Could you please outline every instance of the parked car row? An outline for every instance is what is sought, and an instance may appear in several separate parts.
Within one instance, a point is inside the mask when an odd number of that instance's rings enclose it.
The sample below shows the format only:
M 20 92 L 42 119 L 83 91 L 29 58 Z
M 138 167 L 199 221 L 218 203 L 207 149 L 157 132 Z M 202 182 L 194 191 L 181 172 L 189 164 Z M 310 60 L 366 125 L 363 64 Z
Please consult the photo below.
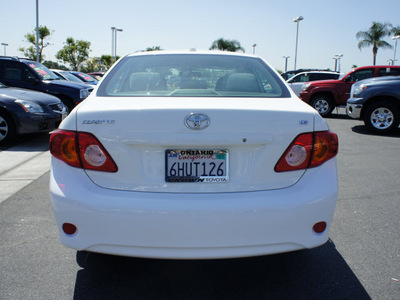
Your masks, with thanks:
M 27 59 L 21 59 L 14 57 L 0 56 L 0 144 L 10 142 L 19 134 L 50 131 L 57 128 L 63 118 L 70 111 L 78 104 L 88 97 L 93 90 L 93 86 L 87 84 L 80 81 L 75 82 L 60 79 L 60 77 L 40 63 Z
M 322 116 L 329 116 L 335 107 L 341 106 L 345 107 L 349 98 L 352 85 L 356 82 L 364 79 L 387 76 L 400 75 L 400 66 L 368 66 L 364 67 L 360 67 L 350 72 L 341 78 L 336 80 L 327 80 L 310 82 L 304 85 L 303 89 L 300 93 L 300 99 L 314 107 Z
M 294 92 L 305 102 L 313 107 L 323 116 L 329 116 L 335 107 L 347 107 L 347 113 L 350 117 L 363 120 L 368 129 L 376 133 L 383 133 L 399 128 L 400 119 L 400 66 L 368 66 L 357 68 L 340 78 L 338 73 L 322 71 L 290 72 L 297 73 L 286 81 Z M 329 76 L 339 79 L 327 80 Z M 325 80 L 312 80 L 318 77 Z

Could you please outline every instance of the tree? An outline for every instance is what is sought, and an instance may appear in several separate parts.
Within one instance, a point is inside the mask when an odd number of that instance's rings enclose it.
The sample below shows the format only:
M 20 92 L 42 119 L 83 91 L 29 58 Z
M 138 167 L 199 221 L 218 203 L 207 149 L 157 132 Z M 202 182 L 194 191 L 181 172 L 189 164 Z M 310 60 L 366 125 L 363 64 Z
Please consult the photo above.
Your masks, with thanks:
M 25 35 L 26 41 L 32 45 L 27 48 L 22 47 L 18 49 L 19 51 L 23 53 L 25 57 L 35 60 L 37 59 L 36 42 L 36 28 L 35 30 L 34 28 L 33 33 L 29 33 Z M 45 39 L 49 37 L 53 32 L 45 26 L 39 26 L 39 61 L 40 63 L 44 59 L 44 55 L 42 54 L 45 47 L 49 46 L 50 44 L 49 42 L 45 42 Z
M 392 27 L 391 32 L 392 35 L 393 33 L 393 36 L 400 36 L 400 26 L 396 26 L 398 27 Z
M 85 62 L 89 57 L 90 47 L 91 43 L 87 41 L 79 40 L 75 41 L 72 37 L 68 37 L 65 43 L 64 42 L 65 46 L 61 50 L 56 53 L 56 58 L 64 62 L 65 63 L 69 63 L 72 69 L 78 72 L 81 64 Z
M 236 52 L 240 51 L 245 52 L 244 48 L 241 45 L 239 41 L 235 40 L 228 40 L 221 38 L 219 39 L 214 41 L 211 46 L 210 49 L 211 50 L 218 49 L 223 51 Z
M 64 66 L 65 65 L 60 65 L 59 63 L 51 61 L 47 61 L 47 60 L 42 63 L 42 64 L 48 68 L 51 69 L 56 69 L 67 70 L 69 69 Z
M 356 35 L 357 39 L 359 39 L 358 47 L 361 51 L 362 48 L 372 46 L 373 58 L 373 65 L 376 65 L 376 59 L 377 53 L 379 48 L 386 48 L 390 49 L 393 47 L 388 43 L 382 39 L 390 35 L 390 29 L 391 25 L 387 23 L 373 22 L 371 26 L 368 31 L 359 31 Z
M 164 50 L 159 46 L 154 46 L 146 48 L 146 51 L 157 51 Z
M 101 58 L 95 57 L 85 61 L 85 66 L 83 67 L 81 67 L 81 71 L 87 73 L 101 71 L 103 71 L 103 64 L 101 60 Z
M 113 65 L 113 57 L 110 55 L 102 55 L 100 58 L 101 61 L 104 66 L 107 70 Z M 118 55 L 117 58 L 118 59 L 119 59 Z

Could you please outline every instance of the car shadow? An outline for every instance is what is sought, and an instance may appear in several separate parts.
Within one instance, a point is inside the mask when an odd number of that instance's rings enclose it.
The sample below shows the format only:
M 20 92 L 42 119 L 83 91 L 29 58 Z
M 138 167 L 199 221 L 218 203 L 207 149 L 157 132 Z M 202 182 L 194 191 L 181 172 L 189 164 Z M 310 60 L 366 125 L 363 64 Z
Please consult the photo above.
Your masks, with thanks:
M 333 113 L 328 116 L 327 116 L 323 118 L 332 119 L 353 119 L 350 117 L 345 113 L 338 112 L 340 113 Z
M 36 134 L 28 134 L 19 136 L 12 142 L 8 144 L 4 145 L 0 145 L 0 151 L 15 151 L 13 152 L 19 151 L 30 152 L 41 151 L 45 151 L 49 150 L 49 143 L 50 133 L 38 133 Z
M 335 247 L 334 242 L 330 241 L 324 245 L 314 249 L 282 254 L 249 258 L 218 260 L 165 260 L 130 258 L 83 252 L 77 252 L 77 262 L 84 268 L 77 272 L 74 295 L 74 300 L 87 299 L 362 299 L 371 299 L 359 280 Z
M 354 126 L 351 128 L 353 132 L 364 135 L 375 136 L 379 136 L 390 137 L 399 138 L 400 136 L 400 128 L 396 130 L 386 133 L 380 133 L 380 134 L 369 131 L 365 125 L 356 125 L 358 126 Z

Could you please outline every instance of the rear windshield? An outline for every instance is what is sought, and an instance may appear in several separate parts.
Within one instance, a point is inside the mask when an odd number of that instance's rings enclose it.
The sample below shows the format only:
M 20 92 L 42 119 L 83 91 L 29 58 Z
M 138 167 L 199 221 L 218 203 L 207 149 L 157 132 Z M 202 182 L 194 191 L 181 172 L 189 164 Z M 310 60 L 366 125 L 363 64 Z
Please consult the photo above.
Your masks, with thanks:
M 230 55 L 184 54 L 159 54 L 157 55 L 129 56 L 121 60 L 108 76 L 104 79 L 97 92 L 97 96 L 118 97 L 147 97 L 236 97 L 290 97 L 290 93 L 280 78 L 260 58 L 234 56 Z

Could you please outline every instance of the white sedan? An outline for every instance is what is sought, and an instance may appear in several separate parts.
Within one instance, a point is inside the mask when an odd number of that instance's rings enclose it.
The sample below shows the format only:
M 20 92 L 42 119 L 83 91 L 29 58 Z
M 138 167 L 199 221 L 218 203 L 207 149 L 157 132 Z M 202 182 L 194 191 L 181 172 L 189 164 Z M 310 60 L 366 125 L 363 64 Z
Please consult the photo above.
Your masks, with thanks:
M 51 136 L 52 167 L 50 189 L 53 207 L 61 242 L 68 247 L 80 250 L 127 256 L 175 259 L 196 259 L 242 257 L 285 252 L 320 246 L 327 241 L 338 194 L 336 158 L 338 143 L 336 134 L 330 132 L 327 124 L 313 108 L 298 99 L 277 73 L 261 57 L 225 52 L 172 52 L 163 51 L 127 55 L 118 61 L 91 95 L 74 109 Z

